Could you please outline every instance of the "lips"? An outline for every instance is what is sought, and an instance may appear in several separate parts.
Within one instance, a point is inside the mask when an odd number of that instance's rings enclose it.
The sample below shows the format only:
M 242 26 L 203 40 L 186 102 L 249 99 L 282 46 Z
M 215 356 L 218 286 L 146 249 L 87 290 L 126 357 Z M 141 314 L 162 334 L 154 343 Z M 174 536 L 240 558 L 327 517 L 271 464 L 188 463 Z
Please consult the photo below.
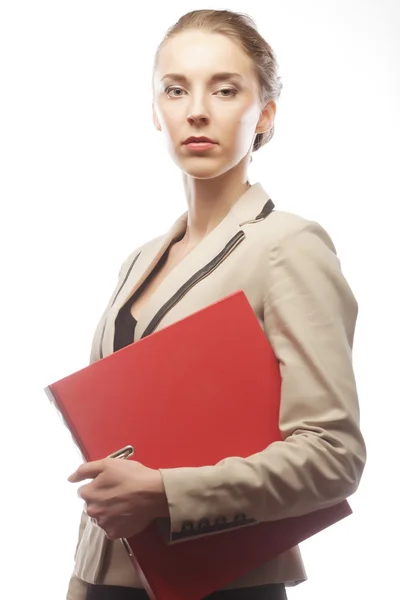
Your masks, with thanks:
M 215 144 L 216 142 L 209 138 L 205 137 L 190 137 L 184 142 L 185 146 L 186 144 L 195 143 L 211 143 Z

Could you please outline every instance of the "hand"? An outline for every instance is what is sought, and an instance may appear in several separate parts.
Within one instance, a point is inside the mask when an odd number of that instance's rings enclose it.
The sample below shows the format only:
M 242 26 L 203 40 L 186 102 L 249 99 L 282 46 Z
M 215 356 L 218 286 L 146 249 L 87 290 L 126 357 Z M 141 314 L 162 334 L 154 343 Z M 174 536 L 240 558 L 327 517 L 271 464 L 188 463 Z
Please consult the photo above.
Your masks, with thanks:
M 84 463 L 67 479 L 71 482 L 78 482 L 90 478 L 94 481 L 79 488 L 78 494 L 86 503 L 88 516 L 94 519 L 100 527 L 104 529 L 109 539 L 127 538 L 142 532 L 155 518 L 169 516 L 168 504 L 161 475 L 159 471 L 147 467 L 136 461 L 126 459 L 106 458 L 101 460 Z

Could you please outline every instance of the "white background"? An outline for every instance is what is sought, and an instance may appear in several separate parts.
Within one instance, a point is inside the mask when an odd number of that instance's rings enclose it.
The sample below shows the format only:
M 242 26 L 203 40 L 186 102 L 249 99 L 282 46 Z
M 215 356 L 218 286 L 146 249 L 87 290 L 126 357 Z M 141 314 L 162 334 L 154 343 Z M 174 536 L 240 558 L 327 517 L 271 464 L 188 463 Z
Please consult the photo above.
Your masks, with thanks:
M 132 1 L 70 0 L 33 1 L 3 0 L 0 4 L 1 298 L 1 597 L 12 599 L 64 600 L 73 560 L 82 503 L 67 478 L 82 461 L 68 434 L 42 391 L 44 386 L 87 364 L 93 331 L 114 287 L 121 263 L 136 246 L 164 232 L 186 208 L 180 173 L 169 157 L 151 118 L 151 69 L 155 50 L 167 28 L 189 9 L 226 8 L 249 13 L 277 54 L 284 86 L 276 117 L 276 133 L 272 142 L 255 154 L 249 173 L 251 183 L 260 181 L 279 208 L 319 221 L 333 237 L 347 278 L 360 304 L 354 352 L 364 434 L 368 445 L 368 461 L 360 488 L 350 500 L 354 515 L 301 545 L 310 581 L 288 591 L 289 600 L 320 600 L 400 597 L 396 580 L 399 569 L 398 467 L 399 377 L 399 257 L 398 235 L 399 172 L 399 3 L 395 0 L 302 0 L 229 2 L 229 6 L 198 2 L 137 3 Z

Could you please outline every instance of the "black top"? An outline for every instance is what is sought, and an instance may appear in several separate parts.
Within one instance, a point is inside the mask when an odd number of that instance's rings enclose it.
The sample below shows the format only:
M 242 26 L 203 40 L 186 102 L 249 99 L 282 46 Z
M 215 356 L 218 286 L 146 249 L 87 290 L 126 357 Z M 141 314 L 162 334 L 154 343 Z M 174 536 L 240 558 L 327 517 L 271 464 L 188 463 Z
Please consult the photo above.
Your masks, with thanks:
M 246 588 L 238 588 L 218 591 L 206 596 L 206 599 L 213 600 L 287 600 L 285 585 L 281 583 L 268 584 Z M 129 587 L 110 585 L 93 584 L 89 583 L 87 587 L 87 592 L 85 600 L 149 600 L 149 597 L 144 589 L 133 588 Z
M 115 323 L 114 348 L 114 352 L 134 342 L 134 332 L 137 322 L 132 315 L 130 311 L 133 300 L 130 298 L 124 306 L 120 310 L 116 318 Z
M 162 256 L 151 274 L 139 287 L 135 292 L 120 309 L 115 321 L 114 346 L 114 352 L 134 342 L 134 333 L 137 322 L 130 312 L 133 303 L 137 296 L 140 296 L 141 292 L 146 285 L 159 271 L 164 265 L 168 256 L 169 247 Z M 180 239 L 180 238 L 172 240 L 171 244 Z

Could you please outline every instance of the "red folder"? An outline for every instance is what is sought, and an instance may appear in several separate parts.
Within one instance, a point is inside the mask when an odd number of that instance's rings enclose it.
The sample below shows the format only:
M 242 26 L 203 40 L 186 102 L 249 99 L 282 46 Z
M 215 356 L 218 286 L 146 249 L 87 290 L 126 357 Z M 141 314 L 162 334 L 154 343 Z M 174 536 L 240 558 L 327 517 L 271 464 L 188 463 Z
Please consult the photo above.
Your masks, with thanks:
M 245 457 L 265 449 L 271 442 L 283 440 L 278 426 L 281 380 L 278 361 L 243 292 L 237 292 L 48 386 L 46 392 L 61 414 L 85 460 L 92 461 L 106 457 L 123 446 L 132 445 L 135 449 L 134 459 L 152 468 L 212 465 L 229 456 Z M 352 513 L 347 500 L 334 506 L 298 517 L 250 525 L 169 545 L 162 539 L 156 521 L 141 533 L 127 540 L 135 566 L 142 575 L 143 584 L 152 600 L 198 600 Z

